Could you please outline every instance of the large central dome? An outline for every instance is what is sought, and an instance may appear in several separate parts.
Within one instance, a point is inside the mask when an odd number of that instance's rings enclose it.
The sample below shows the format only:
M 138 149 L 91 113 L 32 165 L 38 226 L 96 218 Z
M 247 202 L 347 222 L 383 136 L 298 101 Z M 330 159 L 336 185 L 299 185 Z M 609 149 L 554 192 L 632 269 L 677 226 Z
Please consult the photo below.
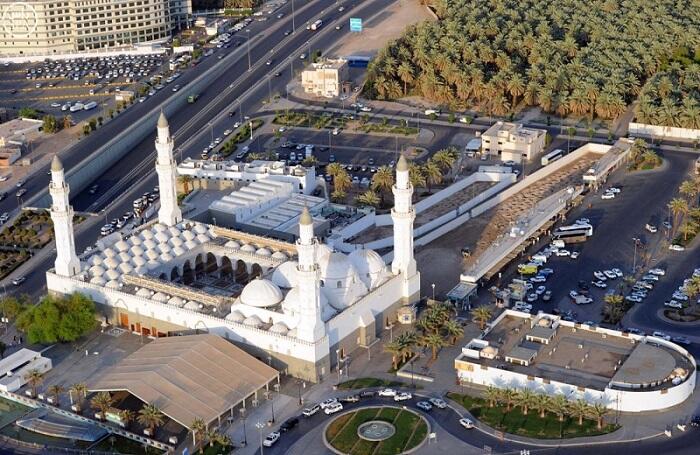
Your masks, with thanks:
M 246 285 L 242 291 L 240 297 L 240 302 L 246 305 L 254 307 L 268 307 L 273 306 L 279 303 L 283 300 L 283 296 L 278 286 L 266 279 L 255 279 Z
M 332 252 L 319 257 L 319 263 L 322 287 L 322 291 L 326 296 L 333 307 L 338 310 L 344 309 L 356 302 L 361 296 L 367 293 L 367 288 L 360 278 L 356 270 L 346 255 L 338 252 Z

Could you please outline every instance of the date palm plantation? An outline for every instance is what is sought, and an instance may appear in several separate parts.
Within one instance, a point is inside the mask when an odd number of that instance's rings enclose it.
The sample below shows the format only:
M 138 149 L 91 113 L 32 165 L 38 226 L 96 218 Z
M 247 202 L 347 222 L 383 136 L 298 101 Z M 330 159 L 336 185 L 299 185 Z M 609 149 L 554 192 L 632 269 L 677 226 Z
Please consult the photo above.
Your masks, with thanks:
M 674 0 L 631 0 L 623 2 L 611 0 L 494 0 L 487 2 L 472 0 L 434 0 L 430 3 L 439 18 L 437 22 L 425 22 L 409 27 L 402 36 L 380 51 L 369 67 L 366 93 L 379 99 L 392 99 L 414 95 L 455 108 L 476 107 L 482 112 L 504 115 L 522 106 L 537 106 L 546 112 L 610 119 L 618 117 L 638 95 L 647 81 L 667 68 L 676 57 L 688 55 L 682 63 L 693 64 L 700 51 L 696 38 L 700 31 L 700 8 L 680 8 Z M 697 105 L 684 105 L 674 99 L 671 106 L 683 111 L 684 123 L 698 120 Z M 672 82 L 666 89 L 670 94 L 674 89 Z M 650 89 L 663 96 L 659 87 Z

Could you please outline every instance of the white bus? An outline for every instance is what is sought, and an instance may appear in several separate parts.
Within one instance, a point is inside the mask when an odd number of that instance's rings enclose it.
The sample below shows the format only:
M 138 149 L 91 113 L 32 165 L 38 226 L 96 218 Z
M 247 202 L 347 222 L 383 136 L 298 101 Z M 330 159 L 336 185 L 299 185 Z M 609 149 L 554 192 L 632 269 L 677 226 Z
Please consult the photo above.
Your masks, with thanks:
M 586 240 L 586 237 L 589 237 L 593 235 L 593 227 L 589 224 L 574 224 L 576 225 L 562 226 L 555 229 L 552 235 L 553 239 L 557 240 L 561 240 L 567 243 L 573 243 Z
M 318 30 L 322 25 L 322 20 L 316 20 L 315 22 L 310 25 L 309 29 L 313 31 Z
M 83 109 L 85 110 L 89 110 L 94 108 L 97 107 L 97 103 L 93 101 L 91 101 L 84 105 Z
M 545 166 L 552 162 L 561 158 L 564 156 L 564 151 L 561 149 L 556 149 L 548 154 L 541 158 L 541 166 Z

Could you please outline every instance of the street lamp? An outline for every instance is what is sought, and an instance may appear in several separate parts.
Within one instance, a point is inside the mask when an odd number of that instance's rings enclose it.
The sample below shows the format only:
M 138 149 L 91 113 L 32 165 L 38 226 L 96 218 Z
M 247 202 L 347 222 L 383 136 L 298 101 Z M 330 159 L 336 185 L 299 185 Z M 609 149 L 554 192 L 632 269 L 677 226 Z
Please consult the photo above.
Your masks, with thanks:
M 262 429 L 266 426 L 260 422 L 257 422 L 255 426 L 259 430 L 260 440 L 260 451 L 261 455 L 263 454 L 264 447 L 263 446 Z
M 303 387 L 305 390 L 306 385 L 305 381 L 298 380 L 300 381 L 296 382 L 298 383 L 298 394 L 299 404 L 300 406 L 303 405 L 302 392 L 301 392 Z
M 243 442 L 244 446 L 247 446 L 247 439 L 246 428 L 245 421 L 246 423 L 246 418 L 245 414 L 246 410 L 245 408 L 240 408 L 239 411 L 243 424 L 244 441 Z
M 632 238 L 632 239 L 634 243 L 634 247 L 633 264 L 633 268 L 632 273 L 634 274 L 636 271 L 636 265 L 637 247 L 640 240 L 641 239 L 634 237 L 636 238 Z
M 431 284 L 432 292 L 432 300 L 435 301 L 435 285 L 436 287 L 435 283 L 433 283 Z
M 292 0 L 292 24 L 293 28 L 292 33 L 295 33 L 295 4 L 294 0 Z
M 337 368 L 338 378 L 338 383 L 340 383 L 340 379 L 341 369 L 340 365 L 341 361 L 339 353 L 340 353 L 340 349 L 336 349 Z

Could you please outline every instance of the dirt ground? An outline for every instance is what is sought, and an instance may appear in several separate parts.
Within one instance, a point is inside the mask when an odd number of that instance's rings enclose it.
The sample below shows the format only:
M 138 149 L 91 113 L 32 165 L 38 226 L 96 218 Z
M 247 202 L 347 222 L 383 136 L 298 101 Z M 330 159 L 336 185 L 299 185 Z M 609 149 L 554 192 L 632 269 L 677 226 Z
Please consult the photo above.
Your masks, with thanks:
M 418 0 L 399 0 L 369 20 L 363 20 L 363 31 L 341 41 L 340 45 L 327 51 L 327 55 L 335 55 L 339 56 L 354 55 L 373 56 L 390 41 L 399 38 L 407 26 L 426 20 L 435 20 L 428 11 L 426 7 L 420 5 Z

